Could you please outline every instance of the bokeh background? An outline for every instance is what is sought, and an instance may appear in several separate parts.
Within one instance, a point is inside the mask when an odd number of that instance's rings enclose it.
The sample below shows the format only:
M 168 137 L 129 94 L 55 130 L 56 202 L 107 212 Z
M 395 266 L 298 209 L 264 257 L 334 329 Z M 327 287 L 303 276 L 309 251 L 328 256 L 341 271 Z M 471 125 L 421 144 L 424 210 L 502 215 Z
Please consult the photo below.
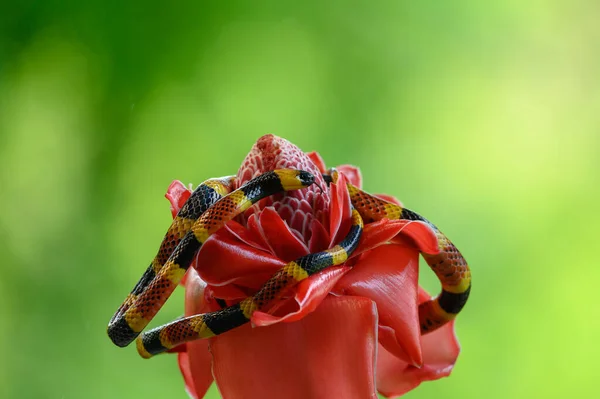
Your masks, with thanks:
M 319 150 L 329 165 L 351 163 L 361 166 L 367 191 L 391 193 L 438 224 L 466 255 L 475 273 L 472 297 L 456 325 L 463 349 L 452 377 L 424 384 L 406 398 L 592 398 L 597 394 L 600 324 L 597 305 L 600 262 L 597 257 L 600 189 L 600 4 L 596 1 L 414 1 L 246 2 L 181 2 L 169 7 L 164 2 L 46 1 L 23 0 L 0 4 L 0 339 L 0 398 L 186 398 L 174 355 L 141 361 L 134 348 L 114 348 L 105 334 L 106 322 L 152 258 L 171 217 L 163 193 L 173 179 L 197 184 L 207 178 L 234 173 L 255 140 L 267 132 L 286 137 L 306 151 Z M 182 294 L 178 291 L 156 320 L 158 324 L 182 314 Z M 423 284 L 431 290 L 438 289 L 430 272 L 423 268 Z M 213 385 L 208 398 L 219 397 Z

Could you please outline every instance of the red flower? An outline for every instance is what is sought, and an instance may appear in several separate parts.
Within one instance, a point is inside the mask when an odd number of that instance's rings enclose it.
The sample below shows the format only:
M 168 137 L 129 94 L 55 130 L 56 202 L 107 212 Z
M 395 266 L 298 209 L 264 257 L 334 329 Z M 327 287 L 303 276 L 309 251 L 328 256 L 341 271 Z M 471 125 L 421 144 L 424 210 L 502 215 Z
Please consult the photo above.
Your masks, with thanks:
M 420 222 L 384 220 L 365 225 L 360 245 L 345 265 L 330 268 L 298 284 L 290 295 L 279 302 L 267 313 L 255 312 L 252 323 L 211 339 L 191 342 L 179 348 L 179 363 L 188 392 L 192 398 L 202 398 L 214 378 L 223 398 L 377 398 L 376 391 L 388 397 L 400 396 L 425 381 L 449 375 L 459 352 L 453 321 L 429 334 L 421 337 L 418 320 L 418 304 L 430 298 L 418 285 L 418 252 L 435 252 L 437 241 L 431 230 Z M 262 200 L 237 220 L 229 223 L 204 244 L 184 282 L 186 290 L 185 316 L 218 310 L 223 301 L 231 305 L 252 294 L 276 271 L 288 262 L 304 255 L 331 247 L 340 241 L 350 228 L 350 205 L 346 179 L 356 186 L 362 186 L 359 168 L 346 165 L 338 167 L 340 180 L 328 188 L 319 175 L 326 170 L 324 162 L 317 153 L 306 154 L 287 141 L 268 134 L 257 141 L 238 172 L 235 187 L 264 172 L 278 168 L 306 169 L 317 176 L 317 186 Z M 167 193 L 174 215 L 191 193 L 181 182 L 173 182 Z M 391 196 L 380 196 L 388 201 L 399 202 Z

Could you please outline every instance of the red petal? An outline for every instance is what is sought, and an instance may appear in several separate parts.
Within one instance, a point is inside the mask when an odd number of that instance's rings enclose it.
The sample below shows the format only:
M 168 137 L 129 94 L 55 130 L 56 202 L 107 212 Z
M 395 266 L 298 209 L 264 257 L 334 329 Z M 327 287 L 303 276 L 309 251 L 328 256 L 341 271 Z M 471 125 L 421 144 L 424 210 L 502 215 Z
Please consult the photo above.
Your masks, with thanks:
M 202 398 L 210 386 L 213 380 L 211 369 L 211 356 L 208 350 L 208 340 L 199 340 L 186 343 L 187 351 L 178 353 L 178 360 L 179 366 L 184 378 L 186 389 L 192 398 Z M 187 278 L 185 298 L 185 316 L 202 313 L 209 310 L 204 301 L 204 289 L 206 285 L 198 275 L 194 269 L 190 269 L 187 274 Z
M 330 296 L 310 315 L 295 323 L 281 323 L 267 327 L 253 328 L 247 325 L 212 339 L 210 345 L 214 361 L 213 372 L 223 398 L 250 399 L 258 398 L 263 399 L 277 398 L 296 399 L 315 398 L 376 399 L 374 383 L 374 366 L 377 344 L 376 330 L 377 314 L 371 301 L 364 298 Z
M 306 153 L 306 154 L 311 160 L 319 170 L 322 174 L 326 172 L 326 166 L 324 161 L 318 152 L 308 152 L 310 153 Z
M 243 299 L 249 296 L 249 291 L 248 287 L 239 287 L 234 284 L 226 284 L 228 285 L 218 286 L 209 285 L 205 291 L 206 295 L 205 296 L 208 303 L 209 301 L 212 307 L 213 305 L 213 300 L 217 310 L 220 308 L 215 298 L 223 299 L 227 301 L 232 301 L 239 302 L 239 300 Z M 268 277 L 255 284 L 260 287 Z M 210 294 L 210 298 L 208 297 Z
M 325 298 L 342 276 L 348 272 L 351 268 L 346 266 L 338 266 L 329 268 L 308 278 L 300 283 L 296 288 L 294 297 L 288 299 L 289 305 L 283 304 L 281 308 L 278 308 L 277 314 L 283 314 L 282 316 L 256 311 L 252 317 L 252 323 L 256 326 L 266 326 L 280 322 L 292 322 L 297 321 L 314 311 Z
M 254 280 L 256 274 L 263 274 L 270 275 L 285 265 L 284 261 L 266 252 L 257 249 L 241 242 L 225 230 L 220 230 L 212 236 L 204 243 L 196 259 L 196 267 L 202 279 L 212 285 L 223 285 L 234 282 L 244 287 L 246 279 Z
M 189 355 L 185 352 L 178 352 L 178 364 L 184 380 L 186 391 L 191 398 L 196 399 L 200 399 L 196 391 L 195 385 L 189 362 Z
M 364 252 L 372 249 L 378 246 L 383 245 L 388 243 L 404 229 L 411 222 L 404 220 L 393 220 L 384 219 L 365 225 L 359 245 L 352 255 L 353 258 Z
M 343 240 L 345 234 L 347 234 L 351 224 L 351 204 L 349 194 L 347 188 L 347 180 L 344 174 L 340 174 L 337 184 L 330 184 L 331 192 L 330 225 L 329 231 L 331 236 L 330 247 L 334 246 Z
M 330 237 L 329 234 L 321 222 L 315 219 L 313 219 L 310 226 L 311 232 L 311 237 L 309 241 L 309 249 L 310 253 L 319 252 L 327 249 L 330 241 Z
M 294 235 L 288 226 L 279 215 L 272 207 L 267 207 L 262 210 L 259 217 L 259 224 L 263 233 L 263 237 L 270 247 L 275 255 L 284 261 L 288 262 L 308 254 L 308 247 L 299 239 Z
M 377 363 L 377 383 L 378 391 L 387 397 L 394 397 L 399 396 L 415 388 L 423 381 L 434 380 L 450 375 L 456 361 L 460 348 L 454 332 L 454 320 L 439 329 L 422 337 L 423 363 L 422 368 L 417 368 L 397 358 L 380 346 Z M 419 303 L 429 299 L 429 295 L 424 290 L 419 289 Z
M 253 234 L 246 228 L 236 221 L 231 219 L 224 227 L 234 236 L 242 242 L 259 250 L 268 251 L 268 246 L 260 238 Z M 250 217 L 255 220 L 254 214 Z
M 269 246 L 264 237 L 263 238 L 263 233 L 261 227 L 259 226 L 258 219 L 256 213 L 252 213 L 254 214 L 250 215 L 247 221 L 248 234 L 256 241 L 260 244 L 260 246 L 268 250 Z
M 170 201 L 171 205 L 171 211 L 173 218 L 174 218 L 183 205 L 187 200 L 191 194 L 191 190 L 190 190 L 183 185 L 183 183 L 175 179 L 170 185 L 165 195 L 166 198 Z
M 355 166 L 346 164 L 342 165 L 336 167 L 337 170 L 345 175 L 350 183 L 358 188 L 362 188 L 362 176 L 359 168 Z
M 389 351 L 415 365 L 420 365 L 423 359 L 421 351 L 417 301 L 418 287 L 418 250 L 394 245 L 384 245 L 364 254 L 355 265 L 353 270 L 344 276 L 336 287 L 336 291 L 341 290 L 344 294 L 366 297 L 375 301 L 379 313 L 380 341 Z
M 414 221 L 407 224 L 405 228 L 395 237 L 391 241 L 392 243 L 404 246 L 410 246 L 419 250 L 420 252 L 430 254 L 435 254 L 439 253 L 438 240 L 433 230 L 424 222 Z

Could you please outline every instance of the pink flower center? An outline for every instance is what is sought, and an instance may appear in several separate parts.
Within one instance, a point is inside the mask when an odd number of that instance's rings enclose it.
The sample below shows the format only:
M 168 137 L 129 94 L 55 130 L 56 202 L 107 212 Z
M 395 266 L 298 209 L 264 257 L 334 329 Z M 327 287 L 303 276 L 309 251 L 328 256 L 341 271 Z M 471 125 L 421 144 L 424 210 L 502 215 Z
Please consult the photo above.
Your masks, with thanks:
M 312 220 L 316 220 L 327 227 L 330 202 L 330 194 L 319 170 L 306 154 L 293 144 L 286 140 L 273 135 L 265 135 L 258 140 L 244 160 L 238 172 L 235 186 L 239 187 L 251 179 L 271 170 L 284 168 L 305 170 L 314 174 L 316 178 L 316 183 L 306 189 L 280 194 L 261 200 L 240 217 L 240 221 L 243 225 L 247 225 L 247 220 L 253 215 L 257 215 L 263 208 L 272 207 L 286 223 L 297 237 L 308 244 L 312 234 L 311 227 Z M 323 193 L 319 188 L 323 188 Z

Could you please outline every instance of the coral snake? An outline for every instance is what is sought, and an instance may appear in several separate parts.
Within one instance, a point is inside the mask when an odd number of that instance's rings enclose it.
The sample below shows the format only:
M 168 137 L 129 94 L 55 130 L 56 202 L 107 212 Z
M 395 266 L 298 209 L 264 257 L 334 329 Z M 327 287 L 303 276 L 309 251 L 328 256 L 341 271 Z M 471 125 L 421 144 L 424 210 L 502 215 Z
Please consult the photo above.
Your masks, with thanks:
M 419 305 L 419 316 L 422 334 L 432 331 L 456 317 L 466 302 L 470 291 L 470 272 L 466 262 L 458 250 L 433 224 L 414 212 L 368 194 L 348 183 L 348 189 L 352 205 L 352 225 L 346 237 L 331 249 L 303 256 L 287 264 L 272 276 L 257 293 L 236 304 L 217 311 L 182 318 L 139 335 L 160 309 L 180 282 L 202 244 L 221 227 L 261 199 L 277 193 L 309 187 L 316 179 L 311 173 L 293 169 L 280 169 L 265 173 L 249 181 L 237 190 L 232 191 L 233 177 L 206 180 L 192 193 L 175 217 L 161 244 L 157 255 L 110 321 L 107 330 L 110 339 L 118 346 L 127 346 L 137 337 L 137 349 L 142 357 L 147 358 L 186 342 L 218 335 L 249 322 L 254 311 L 263 310 L 300 281 L 331 266 L 343 264 L 358 246 L 363 228 L 363 218 L 366 223 L 383 219 L 403 219 L 425 223 L 435 234 L 438 240 L 438 254 L 422 254 L 442 284 L 442 294 Z M 327 183 L 337 183 L 338 172 L 333 169 L 323 175 Z

